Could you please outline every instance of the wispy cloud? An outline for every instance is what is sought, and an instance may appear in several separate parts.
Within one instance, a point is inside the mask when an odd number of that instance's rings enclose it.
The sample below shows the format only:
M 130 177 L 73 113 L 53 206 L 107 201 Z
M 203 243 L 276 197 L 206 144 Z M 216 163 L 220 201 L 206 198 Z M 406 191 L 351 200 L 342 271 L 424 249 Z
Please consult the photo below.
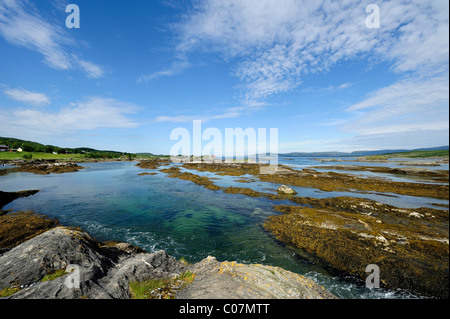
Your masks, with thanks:
M 70 48 L 74 41 L 66 31 L 62 28 L 45 20 L 34 8 L 32 4 L 25 0 L 5 0 L 0 3 L 0 35 L 4 37 L 7 42 L 38 52 L 44 56 L 44 63 L 57 70 L 81 69 L 90 77 L 97 78 L 103 76 L 103 69 L 99 66 L 89 61 L 82 59 L 78 54 L 73 52 Z
M 368 29 L 365 25 L 365 8 L 371 1 L 352 1 L 248 0 L 225 1 L 215 0 L 196 1 L 196 4 L 180 25 L 181 41 L 176 49 L 186 54 L 200 50 L 219 53 L 228 61 L 237 61 L 235 75 L 245 85 L 240 97 L 243 104 L 253 104 L 276 94 L 293 90 L 301 84 L 304 76 L 311 73 L 324 73 L 339 62 L 351 59 L 369 58 L 373 61 L 386 61 L 392 63 L 392 71 L 399 73 L 412 71 L 422 75 L 436 74 L 445 71 L 448 56 L 448 1 L 385 1 L 380 4 L 382 28 L 378 29 Z
M 192 65 L 188 61 L 182 60 L 177 61 L 173 62 L 171 66 L 169 68 L 151 73 L 146 75 L 144 75 L 138 78 L 137 82 L 139 83 L 146 82 L 157 79 L 163 77 L 172 76 L 178 74 L 179 74 Z
M 3 91 L 5 95 L 14 100 L 17 101 L 34 106 L 41 106 L 46 105 L 50 103 L 50 100 L 45 94 L 37 92 L 32 92 L 21 88 L 11 89 L 13 88 L 8 88 Z
M 225 111 L 218 114 L 210 115 L 212 114 L 189 115 L 167 116 L 159 116 L 153 121 L 158 122 L 184 123 L 195 121 L 193 120 L 200 120 L 205 123 L 212 120 L 233 118 L 241 116 L 243 113 L 247 112 L 246 108 L 242 107 L 234 107 L 225 109 Z
M 347 123 L 341 126 L 346 131 L 356 132 L 360 134 L 378 134 L 417 130 L 440 130 L 449 128 L 449 112 L 448 108 L 449 102 L 449 80 L 448 76 L 437 76 L 427 79 L 421 79 L 411 78 L 403 80 L 386 87 L 373 92 L 364 100 L 351 106 L 346 109 L 347 113 L 352 115 Z
M 93 97 L 89 97 L 82 101 L 73 103 L 68 106 L 59 109 L 55 111 L 45 109 L 27 108 L 14 109 L 7 112 L 8 116 L 0 115 L 0 119 L 2 124 L 0 128 L 0 135 L 28 136 L 28 138 L 33 138 L 58 135 L 65 136 L 88 130 L 89 131 L 105 128 L 125 129 L 139 126 L 138 122 L 128 117 L 128 114 L 133 114 L 137 112 L 139 107 L 133 104 L 119 101 L 111 98 Z

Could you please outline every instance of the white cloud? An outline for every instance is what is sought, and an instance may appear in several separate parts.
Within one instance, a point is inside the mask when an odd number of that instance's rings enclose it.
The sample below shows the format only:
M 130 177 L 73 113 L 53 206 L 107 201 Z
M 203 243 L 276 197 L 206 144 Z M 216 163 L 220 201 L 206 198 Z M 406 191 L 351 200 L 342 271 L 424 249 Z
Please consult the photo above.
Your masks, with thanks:
M 32 92 L 24 89 L 12 89 L 8 88 L 3 91 L 5 95 L 14 100 L 28 104 L 34 106 L 41 106 L 46 105 L 50 103 L 50 100 L 45 94 L 36 92 Z
M 192 116 L 190 115 L 166 116 L 159 116 L 153 121 L 158 122 L 184 123 L 191 122 L 195 120 L 200 120 L 204 123 L 211 120 L 220 119 L 233 118 L 238 117 L 243 114 L 247 109 L 243 107 L 234 107 L 232 108 L 228 108 L 223 112 L 215 115 L 205 114 Z
M 381 134 L 391 132 L 399 132 L 417 130 L 440 130 L 449 128 L 449 123 L 448 119 L 449 113 L 448 107 L 449 103 L 449 80 L 447 76 L 437 76 L 429 79 L 421 79 L 411 78 L 400 81 L 382 89 L 372 92 L 368 98 L 347 108 L 347 112 L 354 114 L 342 128 L 348 132 L 355 132 L 359 134 Z
M 99 66 L 91 62 L 82 59 L 73 54 L 71 55 L 73 59 L 79 67 L 79 68 L 85 72 L 88 77 L 93 78 L 98 78 L 102 77 L 104 73 L 103 69 Z
M 145 82 L 157 79 L 157 78 L 175 75 L 180 73 L 191 66 L 191 64 L 187 61 L 179 60 L 181 61 L 176 61 L 172 63 L 172 64 L 169 68 L 164 70 L 158 71 L 139 77 L 138 82 L 137 80 L 138 83 Z
M 36 137 L 74 134 L 80 131 L 86 130 L 90 131 L 105 128 L 134 128 L 140 125 L 139 123 L 127 117 L 127 114 L 132 114 L 137 112 L 138 108 L 135 104 L 121 102 L 111 98 L 91 97 L 80 102 L 74 103 L 55 111 L 27 108 L 15 109 L 8 112 L 8 117 L 2 118 L 2 125 L 0 128 L 0 135 L 13 136 L 27 136 L 36 139 Z
M 103 75 L 103 71 L 101 67 L 91 62 L 82 59 L 65 47 L 73 44 L 74 40 L 59 26 L 48 22 L 34 9 L 32 4 L 25 0 L 9 1 L 0 1 L 0 34 L 10 43 L 30 49 L 43 55 L 45 63 L 51 67 L 58 70 L 81 69 L 90 77 L 98 78 Z
M 338 63 L 350 59 L 369 58 L 373 61 L 388 61 L 392 63 L 392 70 L 399 73 L 411 71 L 421 75 L 437 74 L 448 70 L 448 1 L 399 1 L 393 0 L 380 3 L 381 29 L 368 29 L 365 25 L 366 14 L 365 7 L 372 2 L 368 0 L 356 1 L 242 0 L 227 1 L 215 0 L 197 1 L 195 6 L 185 18 L 180 27 L 180 42 L 177 49 L 185 54 L 199 50 L 217 52 L 225 59 L 230 61 L 236 57 L 237 65 L 235 75 L 246 85 L 240 99 L 247 105 L 263 100 L 270 96 L 297 88 L 301 82 L 303 76 L 310 73 L 323 73 Z

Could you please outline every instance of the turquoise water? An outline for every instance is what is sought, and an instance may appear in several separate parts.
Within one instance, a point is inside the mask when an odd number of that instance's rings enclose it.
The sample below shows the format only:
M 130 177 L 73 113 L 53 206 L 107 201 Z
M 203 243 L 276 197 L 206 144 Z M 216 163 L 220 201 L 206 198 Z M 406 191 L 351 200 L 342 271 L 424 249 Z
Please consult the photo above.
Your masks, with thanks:
M 12 173 L 0 177 L 0 191 L 16 191 L 30 189 L 41 189 L 36 195 L 18 199 L 4 207 L 4 209 L 23 210 L 32 210 L 57 219 L 64 225 L 76 226 L 83 228 L 99 240 L 113 240 L 124 241 L 143 248 L 150 252 L 162 250 L 177 258 L 183 257 L 192 262 L 197 262 L 209 255 L 214 256 L 220 261 L 226 260 L 247 263 L 258 263 L 281 267 L 312 278 L 341 298 L 405 298 L 418 297 L 404 292 L 365 288 L 364 283 L 329 272 L 325 268 L 307 261 L 292 250 L 274 239 L 262 226 L 267 217 L 276 213 L 272 211 L 273 205 L 287 203 L 209 190 L 190 182 L 168 177 L 163 173 L 156 170 L 142 170 L 131 162 L 112 162 L 108 163 L 82 163 L 86 169 L 73 173 L 42 175 L 26 173 Z M 274 191 L 278 185 L 256 182 L 243 184 L 236 182 L 234 177 L 214 176 L 222 179 L 213 181 L 220 186 L 235 186 L 248 187 L 267 192 Z M 297 190 L 304 192 L 302 195 L 316 197 L 335 196 L 337 195 L 306 188 Z M 411 199 L 389 197 L 371 194 L 391 201 L 400 200 L 406 207 Z M 138 176 L 144 171 L 157 173 L 157 175 Z M 353 193 L 339 193 L 339 195 L 356 195 Z M 427 202 L 432 199 L 415 199 Z M 361 196 L 372 196 L 367 194 L 357 194 Z

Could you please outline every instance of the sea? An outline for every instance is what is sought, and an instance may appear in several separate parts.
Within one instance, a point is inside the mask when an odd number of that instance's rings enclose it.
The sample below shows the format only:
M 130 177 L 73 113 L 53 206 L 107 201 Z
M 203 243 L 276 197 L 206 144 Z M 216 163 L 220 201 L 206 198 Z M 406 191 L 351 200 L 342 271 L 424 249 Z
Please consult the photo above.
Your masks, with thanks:
M 142 169 L 136 166 L 137 162 L 118 161 L 108 162 L 78 163 L 85 168 L 77 172 L 43 175 L 19 172 L 10 173 L 0 177 L 0 190 L 9 192 L 36 189 L 40 190 L 36 195 L 17 199 L 5 206 L 4 210 L 31 210 L 59 220 L 62 225 L 80 227 L 100 241 L 113 240 L 127 242 L 151 252 L 163 250 L 176 258 L 184 258 L 193 264 L 209 256 L 214 256 L 220 261 L 236 261 L 242 263 L 262 264 L 281 267 L 312 279 L 340 298 L 349 299 L 415 299 L 424 297 L 406 291 L 377 288 L 367 288 L 364 281 L 341 273 L 305 256 L 294 248 L 281 243 L 262 227 L 268 217 L 279 213 L 272 210 L 274 205 L 291 203 L 287 201 L 278 201 L 210 190 L 189 181 L 171 178 L 157 169 Z M 449 204 L 448 200 L 375 192 L 326 192 L 313 188 L 293 187 L 300 196 L 319 198 L 346 196 L 366 198 L 403 208 L 431 207 L 445 209 L 434 204 Z M 299 170 L 314 166 L 337 165 L 356 165 L 402 167 L 400 160 L 386 163 L 358 162 L 356 158 L 340 158 L 338 162 L 322 162 L 320 158 L 294 157 L 279 159 L 279 163 Z M 222 176 L 212 173 L 195 171 L 196 174 L 210 177 L 215 184 L 222 187 L 234 186 L 251 188 L 258 191 L 275 194 L 278 184 L 254 181 L 243 183 L 237 181 L 248 176 Z M 419 178 L 387 174 L 353 171 L 339 171 L 367 178 L 381 178 L 398 181 L 426 182 Z M 423 166 L 428 169 L 449 170 L 448 163 L 435 167 Z M 157 174 L 140 176 L 143 171 Z

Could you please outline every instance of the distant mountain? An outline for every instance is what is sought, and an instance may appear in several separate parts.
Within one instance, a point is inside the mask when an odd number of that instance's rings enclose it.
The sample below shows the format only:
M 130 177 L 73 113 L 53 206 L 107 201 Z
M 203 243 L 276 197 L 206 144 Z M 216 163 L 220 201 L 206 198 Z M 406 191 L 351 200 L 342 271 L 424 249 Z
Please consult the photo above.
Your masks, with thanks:
M 289 153 L 279 154 L 280 157 L 351 157 L 368 156 L 386 154 L 400 153 L 404 152 L 417 151 L 424 151 L 445 150 L 449 150 L 449 146 L 438 146 L 440 147 L 422 148 L 417 149 L 387 150 L 365 151 L 355 151 L 350 153 L 348 152 L 293 152 Z

